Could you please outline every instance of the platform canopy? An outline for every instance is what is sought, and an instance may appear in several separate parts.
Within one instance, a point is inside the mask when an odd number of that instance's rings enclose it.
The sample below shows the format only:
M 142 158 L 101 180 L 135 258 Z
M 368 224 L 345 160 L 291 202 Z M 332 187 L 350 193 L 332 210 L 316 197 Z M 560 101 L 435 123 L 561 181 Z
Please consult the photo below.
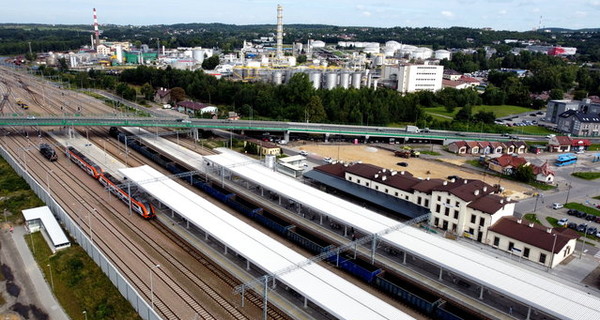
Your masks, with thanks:
M 305 261 L 307 258 L 261 232 L 196 194 L 177 182 L 164 178 L 164 174 L 146 165 L 136 168 L 120 169 L 121 173 L 134 183 L 138 183 L 139 187 L 195 226 L 237 253 L 267 273 L 272 274 Z M 280 275 L 277 279 L 329 313 L 340 319 L 414 319 L 408 315 L 346 280 L 317 264 L 311 264 Z

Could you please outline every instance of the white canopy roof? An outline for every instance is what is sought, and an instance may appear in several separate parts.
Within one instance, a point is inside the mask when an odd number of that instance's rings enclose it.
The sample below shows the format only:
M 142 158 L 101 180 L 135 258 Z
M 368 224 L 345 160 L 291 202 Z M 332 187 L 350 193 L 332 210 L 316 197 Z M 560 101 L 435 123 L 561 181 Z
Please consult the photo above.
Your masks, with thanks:
M 120 170 L 130 181 L 141 183 L 140 187 L 196 226 L 241 255 L 266 272 L 275 273 L 307 259 L 303 256 L 238 219 L 174 181 L 165 179 L 163 174 L 148 166 Z M 295 290 L 328 312 L 340 319 L 414 319 L 401 311 L 331 272 L 317 264 L 312 264 L 303 268 L 277 276 L 279 280 Z
M 466 278 L 503 293 L 526 304 L 560 318 L 581 319 L 600 319 L 600 299 L 581 290 L 550 279 L 544 274 L 540 274 L 492 257 L 443 238 L 428 234 L 412 227 L 406 227 L 383 236 L 383 240 L 395 247 L 399 248 L 456 273 Z M 222 154 L 209 156 L 204 158 L 228 169 L 241 178 L 275 191 L 286 197 L 329 216 L 367 234 L 377 233 L 394 226 L 399 222 L 304 184 L 297 180 L 275 173 L 257 162 L 249 163 L 247 157 L 224 148 L 218 148 Z
M 44 207 L 40 207 L 22 210 L 23 215 L 26 221 L 40 219 L 44 227 L 54 246 L 54 247 L 58 247 L 63 246 L 70 243 L 70 242 L 61 228 L 55 217 L 47 206 L 42 206 Z

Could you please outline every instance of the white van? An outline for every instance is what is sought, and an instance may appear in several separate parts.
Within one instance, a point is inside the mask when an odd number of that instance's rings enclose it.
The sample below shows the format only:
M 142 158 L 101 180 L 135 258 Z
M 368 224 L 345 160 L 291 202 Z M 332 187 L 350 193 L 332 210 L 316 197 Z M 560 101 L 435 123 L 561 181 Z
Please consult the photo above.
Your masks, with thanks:
M 552 208 L 556 210 L 556 209 L 560 209 L 563 208 L 563 204 L 559 203 L 553 203 L 552 206 Z

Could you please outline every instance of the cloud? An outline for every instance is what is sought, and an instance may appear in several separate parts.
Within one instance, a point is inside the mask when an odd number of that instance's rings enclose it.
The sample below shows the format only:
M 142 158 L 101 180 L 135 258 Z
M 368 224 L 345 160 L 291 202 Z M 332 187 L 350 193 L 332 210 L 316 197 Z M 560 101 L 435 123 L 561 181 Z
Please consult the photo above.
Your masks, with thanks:
M 363 15 L 367 17 L 369 17 L 373 14 L 372 13 L 368 11 L 366 11 L 362 12 Z
M 593 7 L 599 7 L 600 9 L 600 0 L 592 0 L 588 1 L 589 5 L 591 5 Z
M 450 11 L 442 11 L 441 14 L 446 17 L 453 17 L 454 15 L 454 13 Z
M 503 10 L 505 9 L 501 10 L 498 12 L 500 15 L 506 15 L 508 13 L 507 10 Z

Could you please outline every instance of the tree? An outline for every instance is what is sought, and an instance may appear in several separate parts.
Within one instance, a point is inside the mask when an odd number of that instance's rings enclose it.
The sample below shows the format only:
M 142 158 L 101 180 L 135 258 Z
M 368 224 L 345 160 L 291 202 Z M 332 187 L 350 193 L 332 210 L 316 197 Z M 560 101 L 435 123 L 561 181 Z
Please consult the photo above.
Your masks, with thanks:
M 563 99 L 564 95 L 564 91 L 561 89 L 552 89 L 549 94 L 549 98 L 553 100 L 559 100 Z
M 202 68 L 205 70 L 213 70 L 218 66 L 220 62 L 219 57 L 218 55 L 214 55 L 204 60 L 202 64 Z
M 516 168 L 513 174 L 515 178 L 519 181 L 527 183 L 534 181 L 535 177 L 534 173 L 533 172 L 533 168 L 529 165 L 520 165 L 520 166 Z
M 58 59 L 58 68 L 60 72 L 64 72 L 68 71 L 69 67 L 65 58 L 63 57 Z
M 150 100 L 150 102 L 153 98 L 155 93 L 154 88 L 148 83 L 146 83 L 141 87 L 140 92 L 144 97 L 146 100 Z
M 302 54 L 303 55 L 298 55 L 296 59 L 296 61 L 298 64 L 302 64 L 306 62 L 307 60 L 307 56 Z
M 495 114 L 492 112 L 479 111 L 479 112 L 474 115 L 473 119 L 477 122 L 482 122 L 486 124 L 490 124 L 494 123 L 495 119 Z
M 312 96 L 309 102 L 306 106 L 307 117 L 310 122 L 324 122 L 328 119 L 320 97 L 318 96 Z
M 472 118 L 472 107 L 468 105 L 466 106 L 465 106 L 458 111 L 454 118 L 455 121 L 470 121 Z
M 182 101 L 186 99 L 186 93 L 184 89 L 180 87 L 175 87 L 173 88 L 172 88 L 170 93 L 171 95 L 171 99 L 176 103 Z
M 575 90 L 573 94 L 573 99 L 576 100 L 581 100 L 587 98 L 588 94 L 588 92 L 584 90 Z

